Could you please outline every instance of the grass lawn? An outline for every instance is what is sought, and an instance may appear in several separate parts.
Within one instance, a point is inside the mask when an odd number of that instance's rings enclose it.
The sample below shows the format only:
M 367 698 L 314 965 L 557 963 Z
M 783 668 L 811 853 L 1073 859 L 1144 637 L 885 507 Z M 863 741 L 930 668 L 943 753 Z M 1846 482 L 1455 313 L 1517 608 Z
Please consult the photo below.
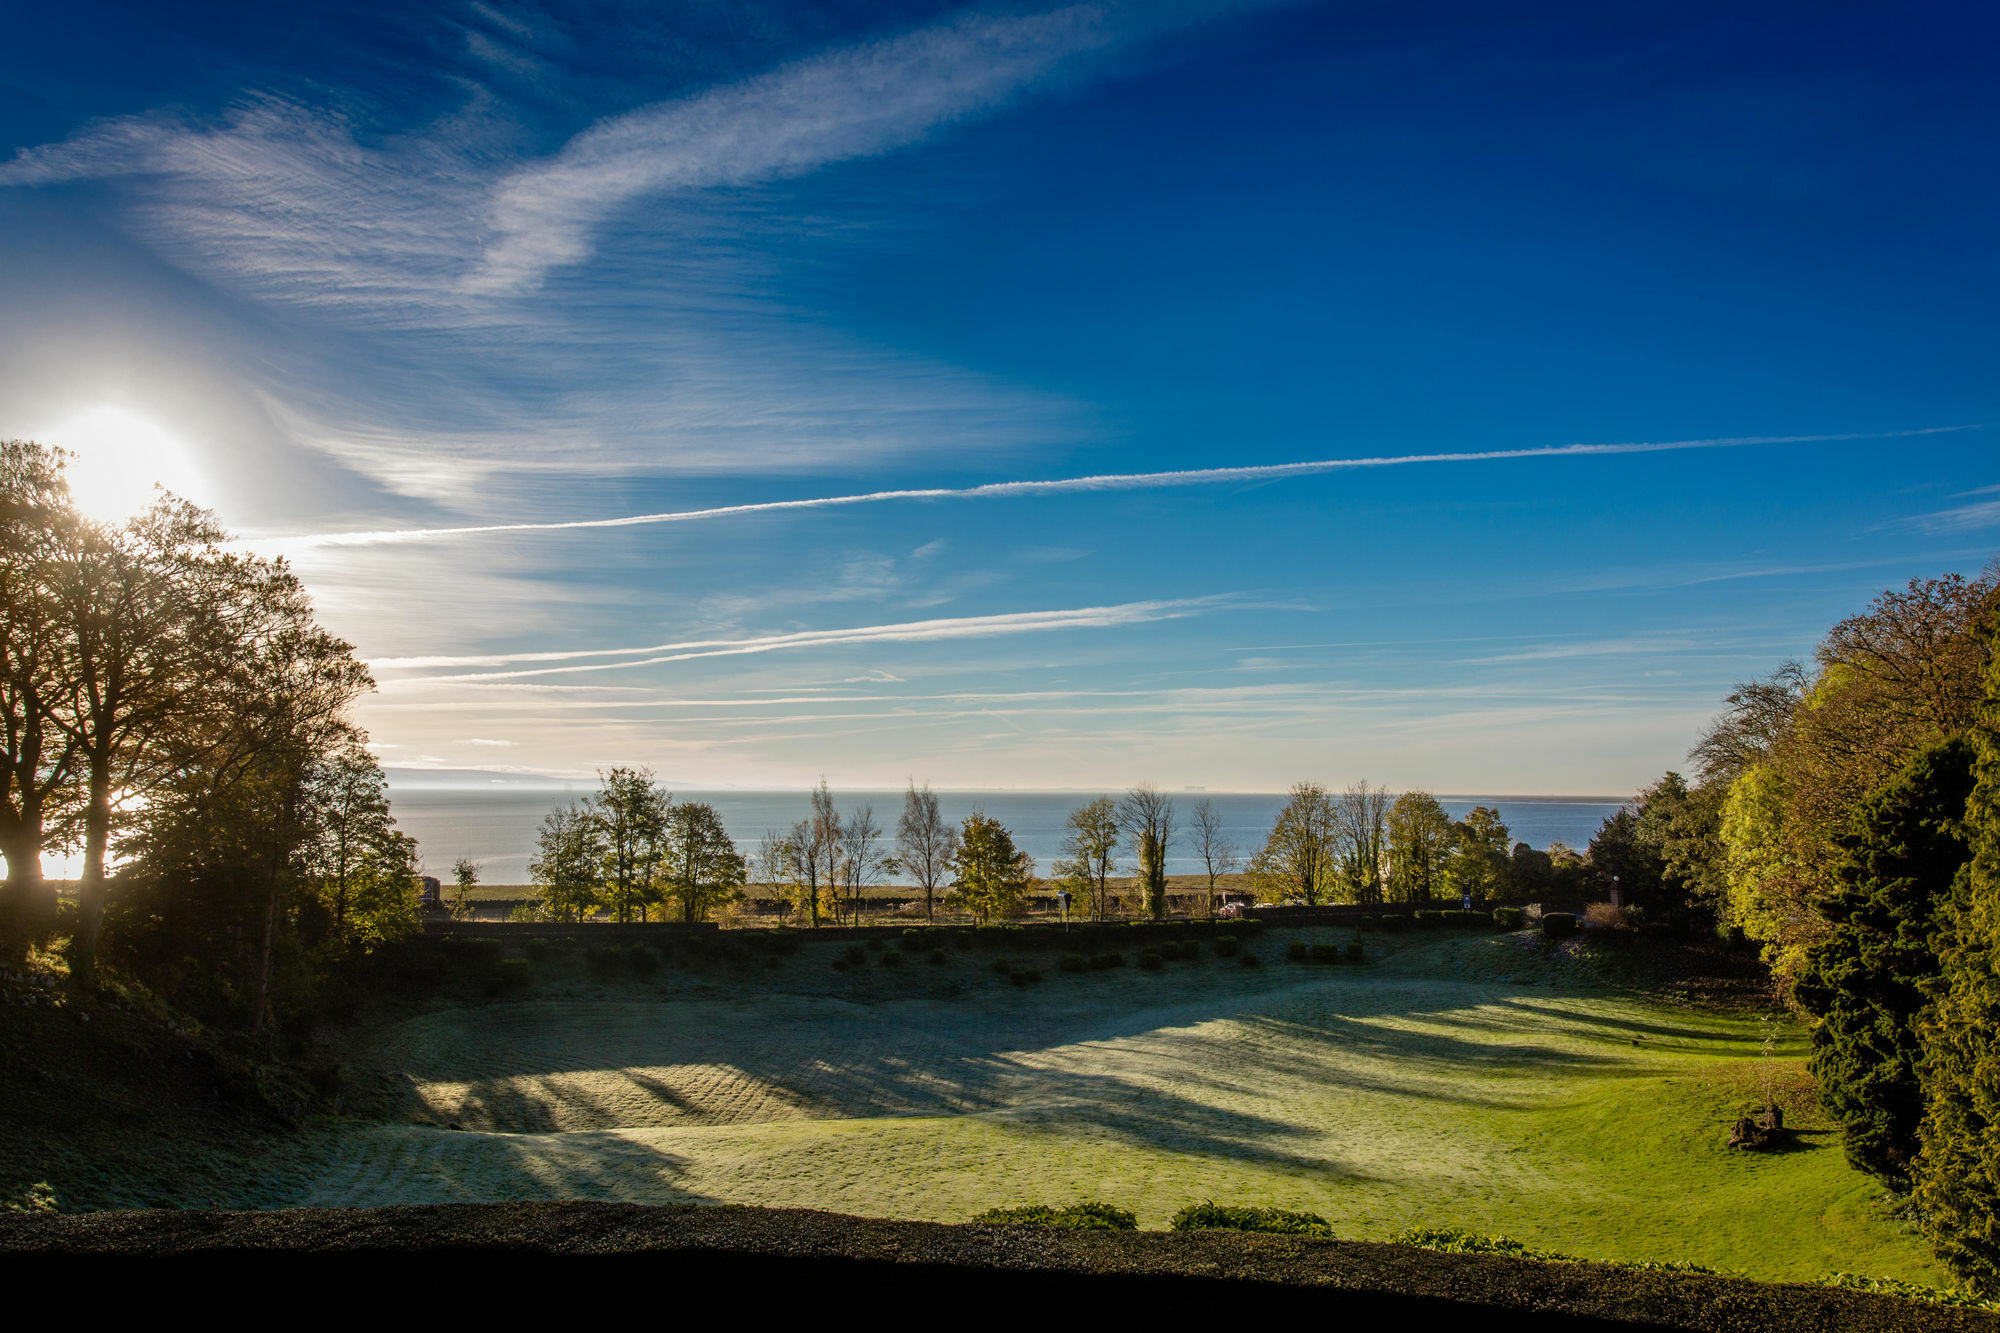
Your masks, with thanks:
M 1363 968 L 1283 963 L 1283 943 L 1308 932 L 1274 932 L 1259 943 L 1263 968 L 1217 958 L 1072 975 L 1050 970 L 1038 986 L 1014 987 L 978 954 L 833 972 L 838 946 L 810 944 L 775 971 L 740 977 L 670 965 L 652 980 L 603 983 L 553 971 L 521 1000 L 441 1009 L 375 1031 L 364 1057 L 407 1084 L 407 1103 L 392 1121 L 341 1121 L 273 1165 L 257 1204 L 365 1206 L 391 1203 L 553 1198 L 754 1203 L 955 1222 L 995 1205 L 1104 1199 L 1158 1228 L 1180 1206 L 1200 1199 L 1316 1210 L 1346 1238 L 1384 1238 L 1408 1226 L 1465 1226 L 1592 1258 L 1692 1260 L 1764 1278 L 1810 1278 L 1832 1269 L 1949 1285 L 1920 1243 L 1879 1209 L 1880 1191 L 1850 1167 L 1801 1086 L 1799 1033 L 1785 1028 L 1771 1058 L 1757 1017 L 1700 1012 L 1585 984 L 1585 969 L 1550 964 L 1533 937 L 1421 938 Z M 1726 1124 L 1758 1100 L 1767 1077 L 1784 1087 L 1799 1146 L 1770 1156 L 1728 1150 Z

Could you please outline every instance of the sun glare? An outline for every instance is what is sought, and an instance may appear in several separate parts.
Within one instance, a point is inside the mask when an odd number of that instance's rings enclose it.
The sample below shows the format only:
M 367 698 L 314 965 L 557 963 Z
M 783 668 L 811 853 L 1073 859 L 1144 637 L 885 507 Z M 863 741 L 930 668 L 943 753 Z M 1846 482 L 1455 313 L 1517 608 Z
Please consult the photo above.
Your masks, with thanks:
M 101 520 L 119 522 L 139 512 L 151 502 L 155 483 L 183 498 L 202 502 L 202 479 L 178 441 L 161 427 L 124 409 L 106 406 L 93 409 L 48 435 L 47 441 L 74 454 L 66 473 L 73 498 L 83 512 Z

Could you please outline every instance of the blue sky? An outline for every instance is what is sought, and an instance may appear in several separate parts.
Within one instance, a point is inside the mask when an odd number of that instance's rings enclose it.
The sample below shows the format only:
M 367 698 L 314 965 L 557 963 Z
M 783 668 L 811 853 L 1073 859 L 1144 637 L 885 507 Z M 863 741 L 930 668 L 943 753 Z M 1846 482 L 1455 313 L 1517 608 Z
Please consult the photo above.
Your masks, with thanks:
M 13 16 L 0 91 L 0 432 L 72 444 L 103 485 L 156 474 L 202 499 L 258 548 L 288 554 L 383 685 L 361 713 L 388 765 L 577 775 L 639 761 L 679 786 L 884 785 L 1279 788 L 1298 778 L 1499 793 L 1623 793 L 1677 763 L 1729 684 L 1797 655 L 1884 585 L 1985 564 L 2000 526 L 1992 13 L 1990 6 L 1185 3 L 1060 6 L 809 5 L 67 6 Z

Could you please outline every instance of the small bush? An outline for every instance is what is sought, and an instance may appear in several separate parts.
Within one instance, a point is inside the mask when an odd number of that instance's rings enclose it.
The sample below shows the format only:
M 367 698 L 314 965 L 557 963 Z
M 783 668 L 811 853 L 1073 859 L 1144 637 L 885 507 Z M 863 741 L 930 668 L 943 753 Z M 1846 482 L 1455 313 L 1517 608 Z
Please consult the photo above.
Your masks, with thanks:
M 1333 964 L 1341 961 L 1341 948 L 1336 944 L 1324 942 L 1310 945 L 1309 957 L 1312 962 L 1323 964 Z
M 1437 910 L 1421 910 L 1412 911 L 1411 920 L 1413 925 L 1420 928 L 1435 928 L 1444 924 L 1444 912 Z
M 1010 961 L 1004 958 L 995 958 L 990 965 L 991 970 L 1003 974 L 1011 973 L 1012 967 Z
M 843 957 L 848 964 L 855 966 L 864 966 L 867 961 L 867 955 L 865 950 L 858 946 L 849 946 L 844 950 Z
M 1292 941 L 1286 945 L 1286 954 L 1288 959 L 1295 962 L 1307 961 L 1309 954 L 1309 946 L 1301 941 Z
M 487 993 L 495 995 L 526 989 L 533 981 L 533 966 L 527 958 L 502 958 L 495 965 L 492 973 L 486 983 Z
M 1255 967 L 1260 965 L 1260 961 L 1255 954 L 1245 953 L 1240 956 L 1240 965 L 1247 967 Z
M 1607 902 L 1587 904 L 1583 917 L 1584 922 L 1591 927 L 1600 929 L 1627 930 L 1632 928 L 1632 921 L 1627 909 Z
M 1199 940 L 1193 939 L 1188 939 L 1181 942 L 1180 949 L 1180 958 L 1190 961 L 1199 959 L 1201 950 Z
M 1028 967 L 1024 967 L 1014 970 L 1011 974 L 1011 979 L 1017 986 L 1026 986 L 1038 983 L 1042 980 L 1042 973 L 1039 969 Z
M 1359 919 L 1358 929 L 1369 930 L 1375 929 L 1378 923 L 1378 918 L 1372 914 L 1363 914 Z
M 1224 1206 L 1207 1201 L 1182 1208 L 1170 1222 L 1170 1230 L 1187 1231 L 1214 1229 L 1297 1235 L 1331 1238 L 1335 1233 L 1325 1219 L 1314 1213 L 1270 1208 Z
M 1139 965 L 1141 969 L 1151 971 L 1160 970 L 1163 966 L 1162 956 L 1156 951 L 1149 949 L 1142 952 L 1139 959 Z
M 1456 1228 L 1419 1228 L 1405 1231 L 1392 1238 L 1390 1243 L 1446 1253 L 1480 1253 L 1559 1262 L 1579 1262 L 1574 1256 L 1532 1247 L 1510 1237 L 1481 1235 Z
M 1043 1205 L 991 1209 L 973 1218 L 972 1222 L 1002 1225 L 1051 1227 L 1084 1230 L 1137 1230 L 1136 1217 L 1131 1213 L 1101 1202 L 1091 1201 L 1059 1208 Z
M 554 956 L 557 951 L 556 942 L 546 937 L 536 936 L 527 940 L 524 945 L 524 951 L 527 957 L 538 962 L 546 961 Z
M 1357 938 L 1347 943 L 1344 950 L 1347 961 L 1354 962 L 1360 962 L 1365 961 L 1366 953 L 1364 943 Z
M 1377 928 L 1386 933 L 1393 933 L 1400 932 L 1406 929 L 1408 925 L 1408 918 L 1400 914 L 1391 914 L 1380 917 L 1377 923 Z
M 881 965 L 887 967 L 900 967 L 903 960 L 901 953 L 892 951 L 884 953 L 880 960 Z
M 954 944 L 961 951 L 968 951 L 973 948 L 975 942 L 971 932 L 961 930 L 951 933 Z
M 775 970 L 781 967 L 781 959 L 775 954 L 767 954 L 764 960 L 764 965 L 767 970 Z
M 1090 961 L 1090 965 L 1093 970 L 1103 970 L 1123 967 L 1125 963 L 1124 954 L 1116 952 L 1104 952 L 1093 955 Z
M 871 936 L 866 941 L 866 946 L 870 951 L 879 952 L 883 950 L 885 946 L 885 942 L 880 936 Z
M 933 948 L 929 954 L 929 961 L 935 965 L 944 965 L 947 961 L 947 956 L 945 950 L 941 948 Z
M 661 964 L 660 956 L 654 949 L 642 944 L 636 944 L 629 947 L 626 953 L 626 965 L 635 973 L 643 976 L 652 974 L 657 972 Z
M 1493 912 L 1493 923 L 1496 930 L 1505 931 L 1518 931 L 1523 928 L 1525 921 L 1525 912 L 1522 907 L 1496 907 Z
M 1578 918 L 1574 913 L 1558 912 L 1545 912 L 1542 917 L 1541 928 L 1544 935 L 1551 938 L 1563 938 L 1575 935 L 1579 928 Z
M 624 952 L 618 945 L 609 946 L 591 946 L 586 953 L 587 961 L 592 971 L 601 976 L 609 976 L 620 970 L 625 960 Z
M 1082 953 L 1069 952 L 1062 955 L 1059 964 L 1060 970 L 1069 973 L 1079 973 L 1088 969 L 1089 959 Z
M 1240 950 L 1240 943 L 1238 937 L 1234 935 L 1223 935 L 1215 938 L 1214 943 L 1215 952 L 1221 957 L 1236 957 Z

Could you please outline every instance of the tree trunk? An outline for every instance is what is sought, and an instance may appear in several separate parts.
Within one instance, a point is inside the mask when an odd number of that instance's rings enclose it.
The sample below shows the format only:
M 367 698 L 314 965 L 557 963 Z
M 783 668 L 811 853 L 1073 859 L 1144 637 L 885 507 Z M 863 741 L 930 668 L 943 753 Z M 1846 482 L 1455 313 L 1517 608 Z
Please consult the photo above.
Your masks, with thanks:
M 98 947 L 108 891 L 105 868 L 110 820 L 110 760 L 93 758 L 90 764 L 88 798 L 85 821 L 85 858 L 78 888 L 78 920 L 69 953 L 73 983 L 86 988 L 95 988 Z
M 56 894 L 42 874 L 42 839 L 39 817 L 25 821 L 7 839 L 4 847 L 8 868 L 4 890 L 0 890 L 0 961 L 22 962 L 30 946 L 52 932 L 56 916 Z
M 252 1034 L 261 1034 L 265 1028 L 269 1007 L 269 994 L 273 967 L 275 932 L 279 914 L 280 880 L 275 861 L 267 858 L 266 873 L 266 911 L 261 934 L 257 986 L 252 1027 Z

